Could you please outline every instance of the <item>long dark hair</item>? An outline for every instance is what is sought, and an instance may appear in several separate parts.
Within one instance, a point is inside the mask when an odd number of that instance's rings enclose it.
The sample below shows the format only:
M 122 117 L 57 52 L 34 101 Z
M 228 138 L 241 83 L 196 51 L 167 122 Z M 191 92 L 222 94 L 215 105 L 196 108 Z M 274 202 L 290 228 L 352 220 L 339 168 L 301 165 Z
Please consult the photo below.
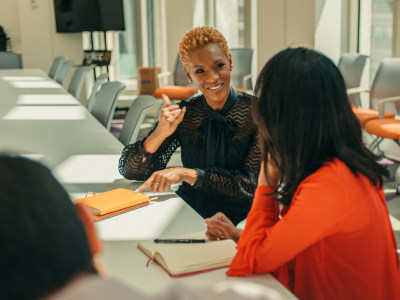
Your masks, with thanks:
M 373 185 L 381 187 L 383 182 L 382 176 L 388 176 L 389 172 L 383 167 L 376 163 L 377 157 L 363 145 L 361 127 L 350 106 L 343 77 L 338 69 L 329 58 L 319 53 L 305 48 L 289 48 L 278 53 L 264 66 L 257 80 L 253 102 L 253 116 L 258 127 L 263 160 L 265 164 L 269 153 L 273 162 L 278 166 L 281 174 L 281 183 L 275 191 L 279 195 L 278 199 L 285 205 L 289 205 L 298 186 L 305 178 L 320 168 L 324 163 L 336 157 L 344 162 L 356 176 L 360 173 L 367 177 Z
M 75 208 L 67 193 L 52 175 L 49 169 L 39 163 L 19 157 L 11 157 L 0 154 L 0 295 L 0 299 L 38 299 L 58 290 L 78 274 L 87 273 L 96 273 L 92 261 L 92 255 L 83 224 L 79 218 Z

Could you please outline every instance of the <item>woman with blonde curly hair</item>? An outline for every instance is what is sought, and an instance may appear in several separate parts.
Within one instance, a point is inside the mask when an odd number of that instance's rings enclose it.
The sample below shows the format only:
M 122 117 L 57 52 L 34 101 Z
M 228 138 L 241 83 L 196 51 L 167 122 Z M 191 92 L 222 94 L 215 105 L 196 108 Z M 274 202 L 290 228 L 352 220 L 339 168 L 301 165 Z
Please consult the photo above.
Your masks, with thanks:
M 194 83 L 203 94 L 189 100 L 183 100 L 177 105 L 171 105 L 167 96 L 163 94 L 164 108 L 161 112 L 158 123 L 145 139 L 125 147 L 121 156 L 119 168 L 121 174 L 127 179 L 146 180 L 135 192 L 150 189 L 154 192 L 164 192 L 169 190 L 172 184 L 184 181 L 176 193 L 204 218 L 210 217 L 219 212 L 223 212 L 235 225 L 245 218 L 251 207 L 260 167 L 260 152 L 251 111 L 251 96 L 235 90 L 230 84 L 230 73 L 233 67 L 231 55 L 225 38 L 218 30 L 207 26 L 194 28 L 185 34 L 179 46 L 179 52 L 188 80 Z M 165 169 L 167 164 L 172 155 L 178 147 L 181 147 L 181 156 L 183 167 Z

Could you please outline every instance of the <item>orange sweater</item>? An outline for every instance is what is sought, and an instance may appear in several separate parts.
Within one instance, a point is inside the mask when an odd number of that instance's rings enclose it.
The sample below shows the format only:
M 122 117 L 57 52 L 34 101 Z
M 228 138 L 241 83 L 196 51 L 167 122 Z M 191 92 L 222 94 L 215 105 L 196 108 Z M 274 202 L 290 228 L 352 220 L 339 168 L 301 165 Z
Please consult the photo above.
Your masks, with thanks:
M 261 186 L 256 191 L 252 208 L 248 216 L 246 226 L 239 240 L 237 247 L 238 251 L 227 273 L 230 277 L 271 272 L 301 300 L 322 299 L 343 300 L 348 299 L 355 300 L 400 299 L 400 283 L 399 258 L 396 252 L 396 243 L 390 222 L 383 192 L 375 188 L 364 175 L 354 176 L 342 161 L 334 158 L 333 162 L 327 163 L 316 172 L 305 179 L 298 187 L 290 206 L 282 210 L 280 220 L 278 202 L 265 194 L 273 192 L 269 186 Z

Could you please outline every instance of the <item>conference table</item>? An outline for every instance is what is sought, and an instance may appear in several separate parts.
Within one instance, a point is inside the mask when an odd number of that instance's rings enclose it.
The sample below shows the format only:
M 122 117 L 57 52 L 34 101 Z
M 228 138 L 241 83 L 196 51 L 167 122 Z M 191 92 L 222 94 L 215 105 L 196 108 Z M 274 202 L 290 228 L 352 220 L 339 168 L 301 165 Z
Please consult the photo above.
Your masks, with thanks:
M 70 195 L 71 200 L 82 198 L 90 191 L 100 193 L 120 187 L 135 190 L 142 182 L 125 180 L 118 172 L 118 162 L 124 146 L 91 115 L 84 106 L 60 85 L 47 76 L 45 72 L 39 69 L 2 69 L 0 73 L 0 152 L 15 155 L 20 155 L 42 163 L 51 169 L 54 175 Z M 144 207 L 96 223 L 96 229 L 101 240 L 107 242 L 129 241 L 130 248 L 126 257 L 116 257 L 131 267 L 122 274 L 114 274 L 136 289 L 148 295 L 164 292 L 172 285 L 177 283 L 196 288 L 214 288 L 218 283 L 231 282 L 238 279 L 228 278 L 225 274 L 227 267 L 198 275 L 172 279 L 158 264 L 151 263 L 146 268 L 147 256 L 137 248 L 137 241 L 197 232 L 206 230 L 204 220 L 180 198 L 172 191 L 163 196 L 169 200 L 156 202 Z M 276 294 L 276 299 L 297 299 L 291 293 L 269 274 L 246 277 L 242 280 L 259 282 Z M 108 257 L 113 255 L 113 249 L 106 249 Z M 149 191 L 148 195 L 155 195 Z

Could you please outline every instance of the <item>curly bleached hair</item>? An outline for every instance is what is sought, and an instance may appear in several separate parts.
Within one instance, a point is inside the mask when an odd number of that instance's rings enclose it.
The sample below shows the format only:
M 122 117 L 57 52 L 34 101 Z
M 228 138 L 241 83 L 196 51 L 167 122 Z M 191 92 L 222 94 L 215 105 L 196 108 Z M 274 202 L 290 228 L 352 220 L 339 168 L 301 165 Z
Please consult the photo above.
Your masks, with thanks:
M 193 28 L 185 34 L 181 41 L 179 45 L 179 50 L 180 58 L 185 68 L 187 68 L 188 64 L 188 55 L 194 50 L 205 46 L 214 43 L 218 43 L 221 48 L 228 58 L 230 53 L 227 42 L 225 38 L 221 32 L 214 28 L 209 26 L 203 26 L 199 27 Z

